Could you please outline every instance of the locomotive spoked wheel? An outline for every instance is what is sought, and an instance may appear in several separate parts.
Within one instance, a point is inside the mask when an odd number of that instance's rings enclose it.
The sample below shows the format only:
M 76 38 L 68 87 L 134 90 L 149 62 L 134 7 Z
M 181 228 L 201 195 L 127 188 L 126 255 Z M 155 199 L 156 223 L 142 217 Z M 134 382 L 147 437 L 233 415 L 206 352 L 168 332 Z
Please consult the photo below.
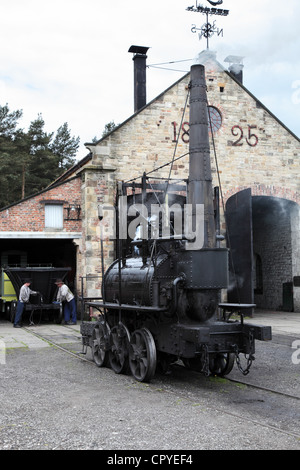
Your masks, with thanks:
M 137 381 L 146 382 L 151 380 L 155 374 L 157 358 L 155 342 L 151 333 L 148 329 L 142 328 L 134 331 L 131 337 L 130 343 L 129 354 L 129 364 L 131 372 L 133 376 Z
M 222 376 L 226 375 L 230 373 L 233 367 L 235 358 L 235 354 L 233 353 L 213 353 L 215 354 L 210 354 L 209 361 L 209 368 L 212 375 Z
M 128 369 L 128 352 L 130 339 L 130 335 L 128 329 L 122 322 L 115 326 L 111 329 L 110 338 L 109 362 L 111 367 L 115 373 L 126 373 Z
M 110 329 L 108 324 L 103 322 L 96 325 L 93 331 L 92 338 L 92 353 L 94 361 L 98 367 L 102 367 L 108 365 L 108 345 L 110 333 Z

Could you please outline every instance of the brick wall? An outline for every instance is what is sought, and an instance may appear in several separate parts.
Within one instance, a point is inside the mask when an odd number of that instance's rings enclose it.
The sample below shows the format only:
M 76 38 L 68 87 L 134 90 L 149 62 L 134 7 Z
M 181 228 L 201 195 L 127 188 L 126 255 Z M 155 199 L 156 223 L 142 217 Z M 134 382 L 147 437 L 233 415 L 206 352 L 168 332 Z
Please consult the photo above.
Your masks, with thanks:
M 66 207 L 70 204 L 77 204 L 81 205 L 81 182 L 80 178 L 76 178 L 59 185 L 49 190 L 46 190 L 33 197 L 27 199 L 17 204 L 8 207 L 0 211 L 0 231 L 5 231 L 16 232 L 21 231 L 28 232 L 41 232 L 45 231 L 45 202 L 54 201 L 62 201 L 64 209 L 64 219 L 66 218 Z M 81 232 L 81 221 L 64 220 L 63 231 L 68 232 Z

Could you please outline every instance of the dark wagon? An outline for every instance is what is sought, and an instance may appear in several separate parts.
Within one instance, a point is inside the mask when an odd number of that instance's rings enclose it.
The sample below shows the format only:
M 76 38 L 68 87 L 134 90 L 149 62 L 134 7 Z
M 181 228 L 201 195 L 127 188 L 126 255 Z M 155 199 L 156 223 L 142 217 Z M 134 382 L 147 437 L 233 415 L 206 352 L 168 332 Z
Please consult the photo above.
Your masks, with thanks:
M 26 267 L 10 267 L 8 266 L 3 269 L 9 278 L 16 292 L 17 298 L 19 298 L 20 289 L 27 279 L 31 279 L 31 284 L 30 288 L 40 293 L 37 295 L 31 295 L 29 301 L 25 306 L 24 313 L 29 312 L 30 316 L 30 323 L 32 322 L 33 314 L 35 313 L 41 317 L 47 313 L 50 317 L 52 314 L 56 323 L 61 323 L 63 316 L 62 303 L 55 303 L 56 299 L 57 287 L 55 284 L 57 278 L 64 280 L 71 268 L 67 267 L 62 268 L 48 267 L 34 267 L 30 266 Z M 16 301 L 12 301 L 9 316 L 10 321 L 14 321 L 17 303 Z

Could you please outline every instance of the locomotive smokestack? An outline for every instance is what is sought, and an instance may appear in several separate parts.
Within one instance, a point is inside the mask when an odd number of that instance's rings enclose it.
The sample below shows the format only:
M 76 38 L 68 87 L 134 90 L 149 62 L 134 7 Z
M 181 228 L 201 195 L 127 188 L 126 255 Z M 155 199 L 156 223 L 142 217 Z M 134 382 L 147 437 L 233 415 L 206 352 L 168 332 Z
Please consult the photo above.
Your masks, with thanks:
M 134 112 L 136 112 L 144 106 L 146 105 L 146 62 L 147 56 L 146 54 L 149 48 L 140 46 L 131 46 L 128 51 L 135 54 L 133 58 L 134 64 Z
M 215 246 L 214 210 L 213 203 L 212 178 L 211 170 L 208 125 L 207 101 L 205 75 L 205 69 L 203 65 L 198 64 L 191 67 L 190 98 L 190 132 L 189 155 L 189 176 L 188 195 L 187 202 L 192 205 L 193 215 L 193 227 L 196 222 L 196 205 L 204 205 L 204 248 L 211 248 Z

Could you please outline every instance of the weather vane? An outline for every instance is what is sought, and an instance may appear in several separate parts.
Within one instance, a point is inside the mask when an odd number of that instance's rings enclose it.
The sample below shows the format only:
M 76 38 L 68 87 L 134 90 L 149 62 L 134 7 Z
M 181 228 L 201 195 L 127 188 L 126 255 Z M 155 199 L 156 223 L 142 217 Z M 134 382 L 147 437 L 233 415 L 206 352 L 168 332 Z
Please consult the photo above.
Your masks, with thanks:
M 196 34 L 196 31 L 200 31 L 198 34 L 199 40 L 201 40 L 203 36 L 207 41 L 207 49 L 209 49 L 209 39 L 215 34 L 223 37 L 223 29 L 216 28 L 216 21 L 209 22 L 209 15 L 213 15 L 226 16 L 229 14 L 229 10 L 221 9 L 215 7 L 222 4 L 223 4 L 223 0 L 214 1 L 210 0 L 206 0 L 213 6 L 212 8 L 203 6 L 198 4 L 197 0 L 195 6 L 186 7 L 188 11 L 198 12 L 206 15 L 206 23 L 203 24 L 201 28 L 197 28 L 196 25 L 192 25 L 191 31 Z

